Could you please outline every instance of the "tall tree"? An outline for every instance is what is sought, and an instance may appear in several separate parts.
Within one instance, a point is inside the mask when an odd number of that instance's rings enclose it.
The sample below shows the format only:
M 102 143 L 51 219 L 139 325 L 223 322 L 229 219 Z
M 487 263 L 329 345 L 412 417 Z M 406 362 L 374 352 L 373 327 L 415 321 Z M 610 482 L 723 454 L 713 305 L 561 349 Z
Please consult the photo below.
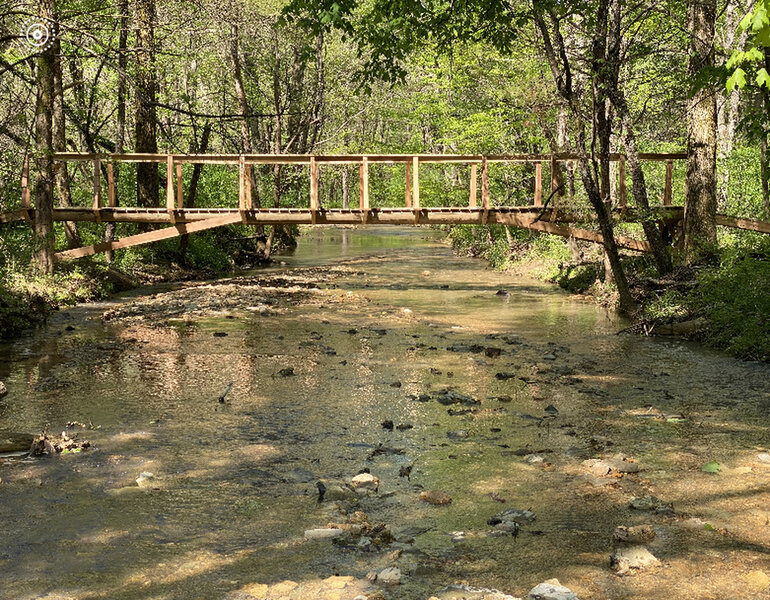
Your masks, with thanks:
M 53 202 L 55 171 L 53 157 L 53 111 L 55 95 L 55 53 L 53 47 L 49 47 L 41 51 L 37 59 L 37 71 L 36 75 L 37 93 L 34 130 L 36 147 L 35 162 L 37 176 L 35 183 L 35 221 L 34 226 L 36 241 L 35 257 L 37 271 L 52 275 L 54 268 Z M 57 16 L 55 0 L 43 0 L 39 6 L 39 16 L 51 23 L 57 23 Z
M 134 0 L 135 40 L 135 151 L 141 153 L 157 153 L 157 133 L 156 96 L 157 90 L 155 56 L 155 31 L 156 11 L 155 0 Z M 137 202 L 139 206 L 154 207 L 159 206 L 159 176 L 157 163 L 137 163 Z
M 716 245 L 717 186 L 716 177 L 717 125 L 716 93 L 714 87 L 703 83 L 704 76 L 714 67 L 714 44 L 716 13 L 716 0 L 689 0 L 688 15 L 688 29 L 690 37 L 690 56 L 689 69 L 692 80 L 702 82 L 696 85 L 688 106 L 687 168 L 684 219 L 684 258 L 687 263 L 692 263 L 713 252 Z
M 118 42 L 118 68 L 117 109 L 117 116 L 115 142 L 115 152 L 119 154 L 125 152 L 127 78 L 128 56 L 127 48 L 129 29 L 129 0 L 118 0 L 117 6 L 118 10 L 119 35 Z M 112 242 L 115 238 L 116 226 L 114 222 L 106 223 L 105 232 L 105 242 Z M 119 189 L 120 174 L 120 163 L 113 165 L 116 190 Z M 106 256 L 108 262 L 112 262 L 114 255 L 114 251 L 107 251 Z
M 63 83 L 61 45 L 58 35 L 53 41 L 54 65 L 54 82 L 55 92 L 53 122 L 53 145 L 56 152 L 66 152 L 66 120 L 64 106 L 65 101 Z M 54 164 L 56 179 L 56 188 L 60 206 L 65 207 L 71 206 L 71 182 L 66 162 L 59 161 Z M 75 248 L 82 245 L 76 222 L 64 222 L 65 237 L 69 248 Z

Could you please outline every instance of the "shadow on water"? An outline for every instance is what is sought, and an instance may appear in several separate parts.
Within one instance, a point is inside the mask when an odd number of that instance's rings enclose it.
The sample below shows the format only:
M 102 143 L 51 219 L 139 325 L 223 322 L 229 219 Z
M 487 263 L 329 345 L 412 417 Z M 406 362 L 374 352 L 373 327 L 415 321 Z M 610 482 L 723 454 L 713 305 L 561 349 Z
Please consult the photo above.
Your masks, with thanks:
M 129 301 L 152 301 L 148 294 L 60 314 L 44 331 L 0 348 L 10 394 L 0 401 L 0 429 L 35 432 L 49 423 L 54 432 L 70 420 L 91 421 L 100 428 L 81 432 L 96 448 L 81 455 L 0 462 L 0 514 L 5 542 L 0 553 L 0 598 L 132 598 L 247 598 L 248 584 L 298 583 L 288 598 L 331 598 L 330 575 L 354 576 L 338 597 L 350 599 L 366 587 L 365 573 L 397 564 L 404 575 L 402 586 L 384 589 L 388 598 L 425 598 L 457 580 L 521 595 L 541 580 L 556 577 L 586 598 L 748 598 L 753 588 L 740 577 L 752 570 L 768 570 L 768 468 L 755 460 L 767 443 L 768 367 L 733 360 L 690 344 L 615 335 L 622 324 L 598 307 L 574 300 L 551 287 L 490 271 L 477 261 L 455 257 L 431 230 L 325 230 L 311 232 L 285 264 L 253 273 L 264 276 L 321 266 L 340 270 L 320 291 L 261 314 L 235 308 L 152 320 L 145 317 L 101 322 L 102 311 Z M 303 539 L 303 531 L 346 519 L 356 509 L 389 526 L 399 541 L 374 553 Z M 649 547 L 667 567 L 618 579 L 607 566 L 614 527 L 649 522 L 659 534 Z M 332 502 L 317 503 L 316 480 L 347 480 L 365 467 L 380 479 L 380 493 L 339 507 Z M 619 478 L 591 478 L 581 461 L 618 454 L 640 461 L 645 470 Z M 506 508 L 532 509 L 538 517 L 517 536 L 490 537 L 487 519 Z M 651 494 L 675 505 L 674 517 L 629 510 L 630 498 Z M 467 408 L 414 399 L 449 387 L 480 402 Z M 419 492 L 439 488 L 453 497 L 450 506 L 432 506 L 418 500 Z M 701 465 L 715 459 L 725 468 L 718 476 L 702 472 Z M 223 293 L 217 285 L 199 288 L 199 297 Z M 155 475 L 142 489 L 134 482 L 142 471 Z M 412 428 L 383 430 L 383 420 Z M 541 455 L 543 462 L 527 462 L 527 452 Z M 216 400 L 231 381 L 226 404 Z M 372 454 L 379 444 L 392 451 Z M 545 418 L 548 404 L 559 410 Z M 294 376 L 278 374 L 291 365 Z M 398 475 L 410 465 L 410 478 Z

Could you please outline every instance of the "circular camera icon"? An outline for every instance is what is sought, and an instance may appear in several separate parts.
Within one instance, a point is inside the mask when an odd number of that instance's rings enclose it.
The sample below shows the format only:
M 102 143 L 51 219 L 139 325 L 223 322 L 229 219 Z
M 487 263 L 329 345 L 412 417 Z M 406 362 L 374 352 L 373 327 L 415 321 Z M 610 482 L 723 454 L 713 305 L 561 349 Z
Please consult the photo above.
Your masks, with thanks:
M 55 38 L 55 23 L 48 19 L 44 18 L 36 18 L 27 20 L 22 26 L 21 34 L 27 45 L 33 52 L 38 53 L 43 52 L 49 48 Z

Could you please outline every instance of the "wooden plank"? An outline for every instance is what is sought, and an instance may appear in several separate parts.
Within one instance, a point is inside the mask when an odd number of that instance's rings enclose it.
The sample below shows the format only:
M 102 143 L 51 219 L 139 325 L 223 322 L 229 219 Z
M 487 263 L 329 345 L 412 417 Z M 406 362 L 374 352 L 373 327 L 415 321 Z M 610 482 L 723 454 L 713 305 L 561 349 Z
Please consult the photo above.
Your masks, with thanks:
M 411 176 L 412 166 L 410 161 L 405 164 L 405 207 L 410 208 L 412 207 L 412 185 Z
M 368 156 L 364 156 L 362 160 L 362 178 L 363 184 L 362 188 L 363 198 L 363 204 L 362 208 L 367 211 L 370 207 L 369 172 L 369 160 Z
M 172 223 L 176 222 L 174 213 L 175 205 L 174 178 L 174 162 L 173 155 L 168 155 L 166 159 L 167 169 L 166 192 L 166 209 L 169 213 Z
M 111 162 L 107 162 L 107 180 L 108 202 L 108 207 L 117 207 L 117 193 L 114 174 L 114 164 Z
M 0 224 L 8 223 L 21 220 L 26 221 L 31 221 L 29 210 L 25 208 L 16 210 L 0 213 Z
M 470 188 L 469 203 L 469 207 L 477 207 L 477 166 L 475 163 L 471 165 L 470 180 Z
M 239 156 L 239 210 L 242 212 L 246 210 L 246 181 L 245 158 L 244 156 Z
M 316 224 L 317 213 L 319 209 L 318 184 L 318 167 L 314 156 L 311 156 L 310 163 L 310 197 L 309 201 L 312 218 L 312 223 Z
M 488 162 L 485 155 L 482 159 L 482 172 L 481 176 L 482 182 L 481 197 L 482 195 L 482 207 L 483 211 L 482 224 L 486 224 L 488 219 L 490 205 L 489 196 L 488 166 Z
M 505 224 L 568 238 L 570 237 L 596 243 L 603 243 L 603 237 L 600 233 L 583 229 L 571 227 L 549 222 L 541 221 L 536 222 L 534 217 L 521 215 L 512 213 L 501 218 L 499 217 L 497 222 L 501 222 Z M 641 252 L 650 252 L 651 250 L 647 242 L 636 240 L 632 238 L 621 236 L 615 236 L 617 245 L 620 247 Z
M 420 193 L 419 170 L 420 159 L 419 156 L 412 156 L 412 208 L 414 212 L 414 223 L 418 225 L 420 216 Z
M 93 210 L 96 218 L 96 222 L 101 222 L 100 214 L 100 210 L 102 206 L 101 174 L 101 158 L 96 158 L 93 162 L 93 167 L 94 171 L 93 176 Z
M 534 202 L 534 206 L 542 206 L 542 162 L 535 162 L 535 179 Z
M 129 162 L 152 162 L 161 163 L 167 160 L 167 154 L 132 153 L 106 154 L 61 152 L 54 154 L 54 160 L 77 161 L 91 161 L 95 159 Z M 244 156 L 247 164 L 310 164 L 310 155 L 249 154 Z M 190 154 L 188 155 L 173 155 L 174 162 L 206 164 L 239 164 L 240 156 L 232 154 Z M 430 163 L 481 163 L 482 155 L 421 154 L 417 155 L 421 162 Z M 487 162 L 528 162 L 532 163 L 549 160 L 552 155 L 540 154 L 499 154 L 487 156 Z M 361 164 L 364 155 L 328 155 L 315 157 L 318 163 L 335 164 Z M 411 162 L 415 155 L 399 154 L 367 154 L 369 161 L 380 163 L 402 163 Z M 639 153 L 639 160 L 652 161 L 683 160 L 687 158 L 686 153 Z M 579 160 L 582 156 L 576 153 L 559 153 L 555 155 L 558 160 Z M 609 160 L 618 161 L 620 155 L 612 152 Z
M 758 221 L 733 217 L 724 215 L 717 215 L 716 221 L 718 225 L 746 230 L 756 231 L 761 233 L 770 234 L 770 222 Z
M 239 214 L 212 218 L 190 224 L 176 224 L 175 226 L 127 237 L 111 242 L 103 242 L 93 245 L 60 252 L 55 255 L 55 260 L 60 261 L 71 260 L 111 250 L 115 250 L 150 243 L 183 235 L 241 222 L 241 218 Z
M 245 167 L 244 179 L 245 189 L 245 198 L 244 198 L 246 210 L 254 210 L 252 182 L 252 177 L 253 165 L 246 162 Z
M 618 204 L 620 208 L 627 208 L 627 198 L 626 175 L 626 165 L 625 163 L 626 159 L 624 155 L 621 154 L 618 167 L 618 190 L 619 200 Z
M 184 207 L 183 185 L 183 181 L 182 164 L 177 162 L 176 167 L 176 208 L 181 209 Z
M 663 204 L 665 206 L 670 206 L 672 203 L 672 194 L 673 172 L 673 161 L 667 159 L 666 164 L 666 168 L 664 189 Z

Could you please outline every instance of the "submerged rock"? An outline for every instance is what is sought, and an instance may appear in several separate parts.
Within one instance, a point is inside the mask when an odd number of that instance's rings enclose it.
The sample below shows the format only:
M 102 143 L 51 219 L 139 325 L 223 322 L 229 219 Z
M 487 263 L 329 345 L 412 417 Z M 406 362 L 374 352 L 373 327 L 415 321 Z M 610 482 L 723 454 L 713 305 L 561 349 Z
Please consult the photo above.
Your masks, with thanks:
M 495 526 L 502 523 L 514 521 L 518 523 L 528 523 L 533 522 L 536 518 L 535 513 L 529 510 L 524 510 L 512 508 L 501 512 L 491 517 L 487 522 L 490 526 Z
M 447 493 L 440 490 L 429 490 L 419 493 L 419 499 L 425 502 L 435 505 L 449 505 L 452 501 L 451 497 Z
M 518 598 L 504 593 L 495 589 L 478 588 L 465 585 L 451 585 L 440 590 L 434 598 L 438 600 L 521 600 Z
M 472 397 L 453 390 L 444 389 L 434 394 L 435 399 L 442 405 L 451 405 L 455 404 L 472 405 L 477 405 L 481 403 Z
M 318 529 L 305 530 L 304 535 L 305 539 L 311 540 L 318 539 L 330 539 L 338 537 L 345 533 L 342 529 L 336 528 L 316 528 Z
M 639 570 L 660 564 L 660 562 L 647 548 L 641 545 L 619 545 L 611 555 L 610 560 L 611 567 L 617 570 L 619 574 L 624 574 L 634 570 Z
M 598 477 L 610 475 L 620 475 L 628 473 L 636 473 L 641 471 L 641 466 L 637 463 L 618 458 L 610 458 L 606 459 L 589 459 L 582 462 L 583 466 L 592 474 Z
M 351 483 L 355 489 L 363 489 L 377 491 L 379 486 L 379 479 L 369 473 L 361 473 L 352 478 Z
M 0 381 L 0 398 L 4 397 L 8 392 L 7 388 L 4 382 Z
M 674 511 L 673 504 L 664 502 L 656 497 L 651 495 L 647 495 L 645 496 L 632 498 L 629 507 L 634 510 L 647 511 L 659 514 L 666 514 L 673 515 Z
M 616 543 L 635 544 L 642 544 L 652 541 L 656 536 L 654 529 L 648 525 L 640 525 L 631 527 L 621 526 L 617 527 L 613 534 L 613 539 Z
M 281 369 L 278 373 L 279 376 L 283 377 L 287 377 L 294 376 L 295 372 L 293 367 L 288 367 Z
M 551 579 L 536 586 L 528 593 L 528 600 L 579 600 L 578 596 L 568 588 L 560 584 L 557 579 Z
M 382 570 L 378 573 L 376 581 L 383 585 L 400 585 L 402 576 L 400 569 L 396 567 L 391 567 Z
M 155 479 L 155 475 L 150 472 L 142 472 L 136 479 L 137 486 L 141 488 L 145 487 L 149 487 Z
M 35 435 L 24 433 L 0 432 L 0 453 L 29 451 L 35 438 Z

